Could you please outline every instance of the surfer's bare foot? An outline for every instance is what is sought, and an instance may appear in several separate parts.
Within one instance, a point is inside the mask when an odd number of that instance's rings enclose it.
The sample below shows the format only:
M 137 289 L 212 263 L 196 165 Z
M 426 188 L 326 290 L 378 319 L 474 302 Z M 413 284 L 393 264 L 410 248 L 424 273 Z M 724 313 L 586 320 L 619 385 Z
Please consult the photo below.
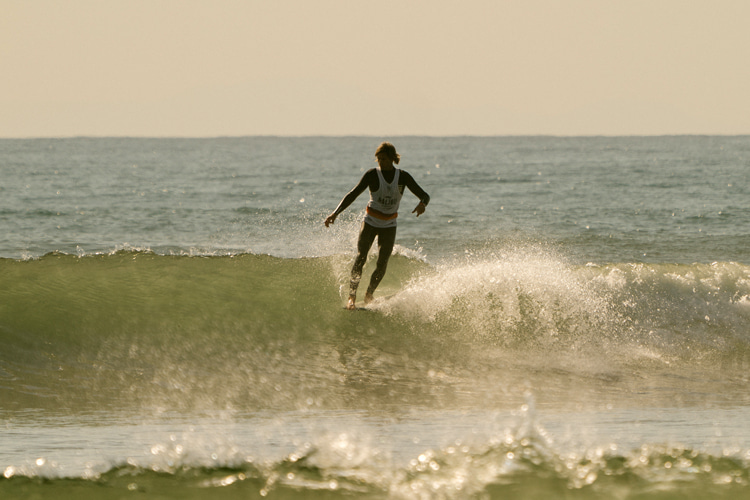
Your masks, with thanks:
M 348 310 L 352 310 L 356 309 L 355 303 L 356 299 L 356 296 L 350 296 L 348 300 L 347 307 Z
M 367 292 L 364 300 L 365 304 L 368 304 L 374 300 L 374 297 L 372 293 L 368 292 Z

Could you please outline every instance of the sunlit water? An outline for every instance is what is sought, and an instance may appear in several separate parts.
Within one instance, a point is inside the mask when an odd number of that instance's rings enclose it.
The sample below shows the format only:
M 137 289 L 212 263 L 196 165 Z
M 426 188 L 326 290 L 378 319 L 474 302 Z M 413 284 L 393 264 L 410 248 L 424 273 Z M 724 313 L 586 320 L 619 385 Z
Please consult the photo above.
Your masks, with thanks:
M 225 498 L 350 495 L 378 498 L 676 498 L 750 498 L 749 376 L 750 360 L 750 208 L 750 137 L 570 138 L 392 138 L 406 168 L 433 198 L 423 217 L 409 215 L 417 200 L 407 192 L 402 203 L 396 252 L 370 311 L 343 311 L 357 233 L 366 199 L 364 195 L 327 230 L 321 222 L 369 167 L 380 138 L 92 139 L 0 140 L 0 257 L 0 497 L 11 498 L 145 495 L 149 498 Z

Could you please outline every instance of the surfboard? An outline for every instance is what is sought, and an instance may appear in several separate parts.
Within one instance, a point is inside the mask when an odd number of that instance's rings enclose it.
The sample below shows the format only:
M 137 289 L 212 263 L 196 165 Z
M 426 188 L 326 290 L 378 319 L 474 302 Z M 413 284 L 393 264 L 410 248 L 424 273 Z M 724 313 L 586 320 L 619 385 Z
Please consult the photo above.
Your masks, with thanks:
M 398 293 L 394 293 L 389 295 L 377 297 L 370 303 L 366 305 L 364 302 L 355 303 L 355 308 L 351 311 L 372 311 L 375 309 L 370 309 L 371 306 L 375 306 L 394 297 Z M 345 304 L 342 309 L 349 310 Z

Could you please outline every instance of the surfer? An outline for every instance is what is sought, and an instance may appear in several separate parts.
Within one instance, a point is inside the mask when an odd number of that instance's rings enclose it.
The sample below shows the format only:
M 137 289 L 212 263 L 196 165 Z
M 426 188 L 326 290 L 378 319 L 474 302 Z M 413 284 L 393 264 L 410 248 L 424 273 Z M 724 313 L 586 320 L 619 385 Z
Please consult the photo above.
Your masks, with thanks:
M 400 157 L 392 143 L 382 142 L 374 153 L 379 166 L 367 171 L 356 186 L 345 196 L 334 211 L 324 221 L 326 227 L 334 223 L 337 216 L 347 208 L 365 189 L 370 188 L 370 197 L 358 239 L 357 254 L 351 273 L 350 289 L 347 309 L 355 309 L 356 295 L 366 257 L 377 235 L 379 250 L 376 268 L 372 275 L 365 297 L 365 304 L 372 301 L 374 292 L 385 274 L 388 262 L 394 246 L 396 233 L 396 219 L 401 198 L 406 186 L 421 201 L 412 212 L 418 216 L 424 213 L 430 197 L 406 171 L 395 168 L 394 163 L 399 164 Z

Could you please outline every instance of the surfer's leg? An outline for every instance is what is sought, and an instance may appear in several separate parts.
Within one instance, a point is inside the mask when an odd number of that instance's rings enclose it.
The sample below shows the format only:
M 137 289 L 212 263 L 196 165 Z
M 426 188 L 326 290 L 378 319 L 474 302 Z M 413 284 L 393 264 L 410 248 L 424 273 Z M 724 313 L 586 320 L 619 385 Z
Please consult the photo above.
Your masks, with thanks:
M 396 227 L 379 229 L 378 238 L 379 253 L 376 268 L 371 277 L 370 283 L 366 293 L 365 302 L 373 301 L 373 293 L 385 275 L 388 263 L 390 257 L 395 243 L 396 231 Z
M 362 270 L 367 259 L 368 254 L 376 235 L 375 228 L 363 222 L 357 245 L 358 252 L 351 273 L 349 301 L 352 308 L 356 299 L 356 294 L 359 283 L 361 279 Z

